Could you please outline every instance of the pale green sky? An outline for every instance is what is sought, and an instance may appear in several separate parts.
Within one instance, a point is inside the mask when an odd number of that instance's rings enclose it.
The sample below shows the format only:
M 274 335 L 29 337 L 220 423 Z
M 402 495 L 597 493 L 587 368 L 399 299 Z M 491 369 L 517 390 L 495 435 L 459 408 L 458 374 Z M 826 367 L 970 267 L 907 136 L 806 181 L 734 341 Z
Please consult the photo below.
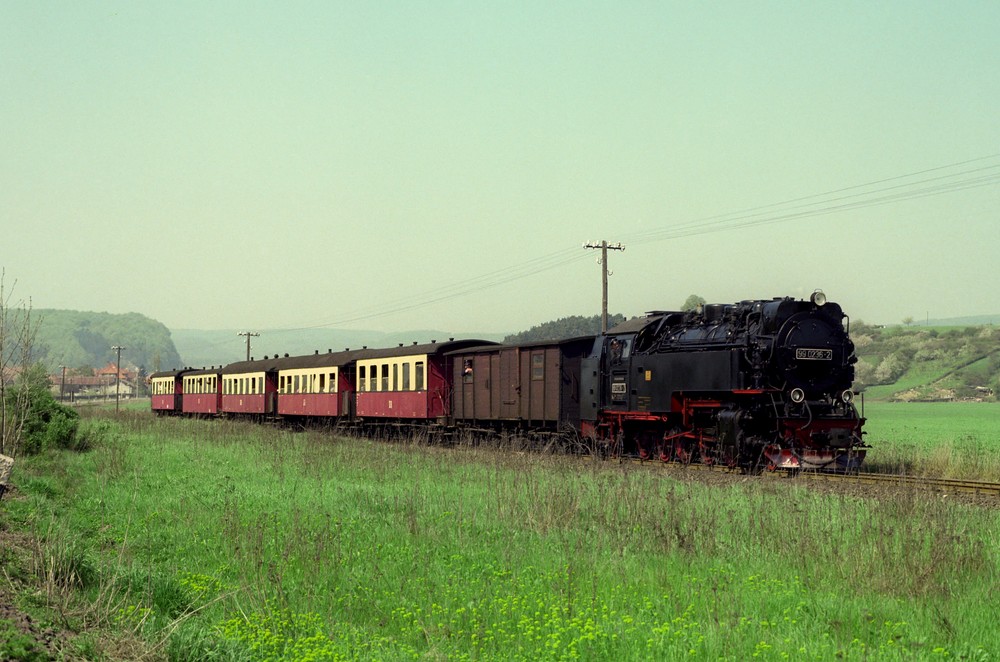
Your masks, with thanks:
M 560 316 L 600 312 L 600 271 L 584 241 L 605 239 L 626 243 L 626 252 L 612 254 L 611 310 L 631 314 L 679 306 L 691 292 L 721 302 L 807 293 L 821 287 L 856 319 L 879 322 L 1000 312 L 996 261 L 1000 243 L 1000 2 L 438 2 L 402 3 L 0 2 L 0 266 L 34 307 L 144 313 L 174 328 L 294 328 L 316 325 L 384 329 L 518 330 Z M 874 182 L 882 183 L 782 205 L 788 201 Z M 753 215 L 723 215 L 773 205 Z

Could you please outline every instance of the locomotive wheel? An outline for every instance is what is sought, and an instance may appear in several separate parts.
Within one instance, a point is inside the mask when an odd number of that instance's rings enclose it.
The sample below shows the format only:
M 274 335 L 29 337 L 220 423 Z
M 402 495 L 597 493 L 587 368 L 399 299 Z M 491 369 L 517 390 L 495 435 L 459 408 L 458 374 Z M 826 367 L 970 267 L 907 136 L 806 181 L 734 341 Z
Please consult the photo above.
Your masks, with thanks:
M 649 433 L 640 433 L 636 438 L 636 443 L 638 450 L 639 457 L 641 461 L 646 461 L 652 459 L 652 454 L 651 449 L 652 445 Z
M 683 440 L 677 440 L 674 445 L 674 459 L 679 462 L 686 465 L 690 464 L 692 459 L 692 454 L 690 450 L 686 448 Z
M 701 463 L 707 466 L 711 466 L 716 465 L 717 459 L 713 448 L 707 445 L 702 440 L 699 444 Z

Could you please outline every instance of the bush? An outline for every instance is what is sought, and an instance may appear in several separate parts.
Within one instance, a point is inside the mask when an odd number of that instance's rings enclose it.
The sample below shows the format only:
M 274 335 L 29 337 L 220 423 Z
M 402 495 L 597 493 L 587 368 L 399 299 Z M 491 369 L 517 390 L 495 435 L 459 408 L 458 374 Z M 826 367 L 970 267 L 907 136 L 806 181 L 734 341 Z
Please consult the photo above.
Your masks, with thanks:
M 15 386 L 7 390 L 5 394 L 8 411 L 23 412 L 21 445 L 19 450 L 27 454 L 36 454 L 48 448 L 61 448 L 76 449 L 76 435 L 79 424 L 79 415 L 76 411 L 57 402 L 48 389 L 48 381 L 44 370 L 39 365 L 25 372 Z
M 91 418 L 82 423 L 76 433 L 75 450 L 84 451 L 113 442 L 118 441 L 121 436 L 119 429 L 111 421 Z
M 15 626 L 13 622 L 7 619 L 0 619 L 0 659 L 9 660 L 17 660 L 22 662 L 43 661 L 51 658 L 41 645 L 33 638 L 20 632 Z

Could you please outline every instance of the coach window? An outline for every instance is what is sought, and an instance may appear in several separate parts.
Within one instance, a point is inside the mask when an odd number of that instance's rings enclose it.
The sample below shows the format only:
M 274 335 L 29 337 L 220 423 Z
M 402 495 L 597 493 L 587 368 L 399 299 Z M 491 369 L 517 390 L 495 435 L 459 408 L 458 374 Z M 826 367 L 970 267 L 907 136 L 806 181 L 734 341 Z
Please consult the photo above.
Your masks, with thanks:
M 399 371 L 399 364 L 393 364 L 392 369 L 392 384 L 393 390 L 400 390 Z
M 425 387 L 424 372 L 425 364 L 421 361 L 415 362 L 415 381 L 414 386 L 415 390 L 423 390 Z
M 366 389 L 366 366 L 359 366 L 358 371 L 357 387 L 359 392 L 364 392 Z
M 406 391 L 410 391 L 410 364 L 405 362 L 402 366 L 402 383 L 401 390 Z
M 328 392 L 332 393 L 336 392 L 336 373 L 332 371 L 329 375 L 329 379 L 328 383 L 329 385 Z
M 369 372 L 369 391 L 377 391 L 377 385 L 378 380 L 377 375 L 377 366 L 371 364 Z
M 532 354 L 531 361 L 531 379 L 534 381 L 539 381 L 544 380 L 544 366 L 545 368 L 544 354 L 540 353 Z

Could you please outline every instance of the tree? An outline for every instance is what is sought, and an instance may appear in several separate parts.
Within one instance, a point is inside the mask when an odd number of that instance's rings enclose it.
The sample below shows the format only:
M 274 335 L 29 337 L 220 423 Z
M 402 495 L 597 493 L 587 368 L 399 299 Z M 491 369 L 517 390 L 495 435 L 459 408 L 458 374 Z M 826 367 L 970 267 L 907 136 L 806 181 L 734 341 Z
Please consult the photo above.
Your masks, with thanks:
M 685 301 L 681 309 L 683 312 L 695 311 L 706 304 L 706 300 L 702 297 L 692 293 Z
M 13 387 L 16 377 L 26 374 L 31 364 L 31 352 L 38 326 L 32 319 L 30 301 L 26 304 L 22 301 L 13 303 L 13 289 L 6 289 L 5 271 L 0 270 L 0 454 L 15 458 L 20 453 L 30 396 L 28 389 Z
M 911 316 L 907 316 L 902 319 L 902 323 L 907 326 L 909 326 L 913 324 L 915 319 Z

